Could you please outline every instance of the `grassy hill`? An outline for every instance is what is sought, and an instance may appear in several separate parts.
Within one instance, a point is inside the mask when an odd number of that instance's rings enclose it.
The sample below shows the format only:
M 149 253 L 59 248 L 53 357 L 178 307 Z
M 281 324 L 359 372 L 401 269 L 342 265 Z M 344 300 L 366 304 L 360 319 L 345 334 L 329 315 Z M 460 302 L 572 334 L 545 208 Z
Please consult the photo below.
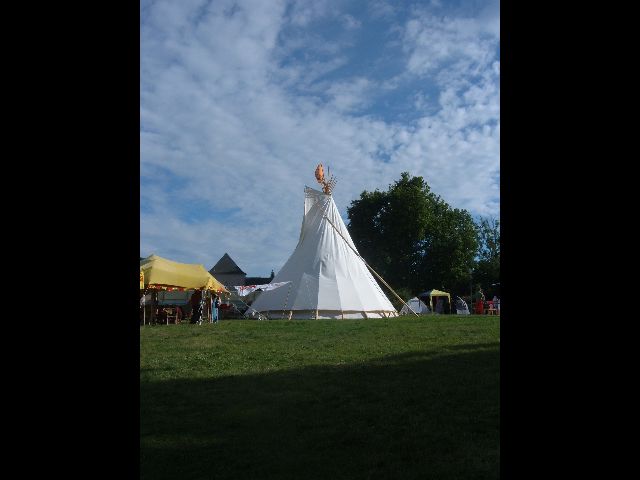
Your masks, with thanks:
M 140 328 L 141 436 L 141 478 L 154 479 L 428 479 L 499 478 L 499 448 L 500 316 L 454 316 L 361 320 L 267 321 L 222 321 L 216 325 L 192 325 L 146 326 Z

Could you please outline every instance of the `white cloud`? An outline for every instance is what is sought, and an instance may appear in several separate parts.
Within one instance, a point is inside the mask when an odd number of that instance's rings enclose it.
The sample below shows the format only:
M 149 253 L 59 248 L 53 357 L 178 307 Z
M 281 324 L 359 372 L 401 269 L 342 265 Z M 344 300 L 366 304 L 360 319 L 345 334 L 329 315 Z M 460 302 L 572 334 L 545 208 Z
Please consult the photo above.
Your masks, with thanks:
M 475 18 L 455 18 L 436 16 L 429 13 L 421 12 L 407 22 L 403 40 L 405 51 L 410 54 L 407 65 L 409 72 L 420 75 L 428 74 L 441 67 L 457 62 L 457 76 L 477 73 L 486 67 L 493 57 L 499 38 L 499 27 L 497 36 L 494 25 L 487 29 L 486 24 Z
M 312 170 L 321 162 L 339 178 L 334 197 L 342 214 L 362 190 L 386 189 L 404 171 L 424 176 L 434 191 L 455 207 L 466 208 L 477 214 L 496 214 L 499 207 L 499 62 L 491 53 L 498 40 L 475 20 L 450 18 L 441 20 L 417 15 L 405 27 L 407 75 L 421 78 L 436 72 L 435 83 L 448 82 L 430 102 L 437 112 L 420 114 L 416 122 L 404 124 L 353 114 L 374 101 L 375 94 L 390 85 L 399 88 L 401 81 L 352 76 L 330 79 L 325 76 L 350 63 L 339 42 L 323 41 L 319 33 L 303 32 L 296 36 L 284 34 L 287 27 L 309 26 L 314 20 L 330 16 L 344 23 L 348 17 L 330 2 L 254 2 L 158 2 L 146 8 L 141 30 L 141 204 L 141 255 L 156 253 L 179 261 L 203 263 L 209 269 L 227 251 L 249 275 L 268 275 L 272 268 L 278 271 L 296 246 L 302 217 L 304 184 L 317 188 Z M 429 102 L 423 94 L 411 94 L 419 114 Z M 391 15 L 389 3 L 377 2 L 370 7 L 382 14 Z M 312 56 L 293 59 L 287 56 L 299 50 Z M 475 69 L 474 80 L 469 79 L 469 68 Z
M 291 10 L 289 16 L 290 23 L 296 26 L 303 27 L 314 21 L 322 18 L 328 15 L 333 11 L 331 2 L 327 0 L 316 0 L 312 1 L 296 0 L 291 3 Z
M 327 87 L 326 92 L 331 98 L 330 102 L 337 110 L 346 112 L 364 107 L 371 101 L 367 94 L 371 86 L 371 82 L 364 78 L 356 78 L 348 82 L 333 82 Z
M 346 29 L 353 30 L 351 29 L 356 29 L 361 27 L 362 23 L 351 15 L 347 14 L 346 14 L 341 17 L 342 22 Z
M 389 18 L 393 17 L 394 13 L 394 9 L 391 3 L 385 0 L 370 0 L 367 4 L 368 9 L 370 14 L 373 18 Z

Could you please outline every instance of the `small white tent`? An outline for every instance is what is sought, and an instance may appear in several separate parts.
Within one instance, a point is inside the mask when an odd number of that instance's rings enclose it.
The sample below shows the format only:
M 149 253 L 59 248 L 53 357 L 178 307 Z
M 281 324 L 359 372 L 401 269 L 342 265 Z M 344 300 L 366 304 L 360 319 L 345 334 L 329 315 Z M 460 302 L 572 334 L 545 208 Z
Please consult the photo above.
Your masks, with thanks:
M 305 186 L 304 216 L 299 240 L 295 250 L 277 275 L 272 279 L 272 283 L 291 281 L 290 285 L 262 293 L 251 306 L 256 310 L 272 318 L 377 318 L 398 316 L 397 312 L 369 271 L 356 249 L 331 195 Z
M 470 313 L 468 307 L 466 303 L 461 297 L 457 296 L 456 295 L 455 305 L 457 314 L 462 314 L 469 315 Z
M 407 301 L 400 311 L 400 315 L 410 314 L 409 308 L 410 306 L 411 310 L 417 314 L 423 314 L 430 313 L 429 307 L 426 304 L 416 297 L 414 297 Z

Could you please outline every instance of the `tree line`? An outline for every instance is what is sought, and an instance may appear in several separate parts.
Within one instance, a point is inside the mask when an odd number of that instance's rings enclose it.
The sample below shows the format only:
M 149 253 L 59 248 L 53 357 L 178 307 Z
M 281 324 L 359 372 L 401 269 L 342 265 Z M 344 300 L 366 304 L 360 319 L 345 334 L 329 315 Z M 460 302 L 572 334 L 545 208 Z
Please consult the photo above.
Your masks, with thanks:
M 499 295 L 500 269 L 500 223 L 497 219 L 480 217 L 478 221 L 474 220 L 468 211 L 451 207 L 439 196 L 433 193 L 427 183 L 422 177 L 403 172 L 400 179 L 388 187 L 387 191 L 362 192 L 359 199 L 352 201 L 347 210 L 351 235 L 361 255 L 394 289 L 402 297 L 407 299 L 427 290 L 435 288 L 468 299 L 471 288 L 476 294 L 480 285 L 487 296 Z

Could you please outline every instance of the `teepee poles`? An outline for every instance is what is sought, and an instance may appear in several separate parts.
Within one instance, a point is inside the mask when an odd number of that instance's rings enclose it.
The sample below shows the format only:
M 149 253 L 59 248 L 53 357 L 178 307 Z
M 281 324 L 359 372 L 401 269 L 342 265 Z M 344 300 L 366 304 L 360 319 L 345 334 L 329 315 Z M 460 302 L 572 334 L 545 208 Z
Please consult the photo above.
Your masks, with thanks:
M 365 265 L 385 286 L 394 294 L 396 298 L 402 302 L 415 316 L 420 316 L 410 308 L 406 303 L 392 288 L 383 278 L 379 275 L 349 243 L 347 240 L 326 215 L 322 217 L 324 217 L 345 242 L 348 247 L 362 260 Z

